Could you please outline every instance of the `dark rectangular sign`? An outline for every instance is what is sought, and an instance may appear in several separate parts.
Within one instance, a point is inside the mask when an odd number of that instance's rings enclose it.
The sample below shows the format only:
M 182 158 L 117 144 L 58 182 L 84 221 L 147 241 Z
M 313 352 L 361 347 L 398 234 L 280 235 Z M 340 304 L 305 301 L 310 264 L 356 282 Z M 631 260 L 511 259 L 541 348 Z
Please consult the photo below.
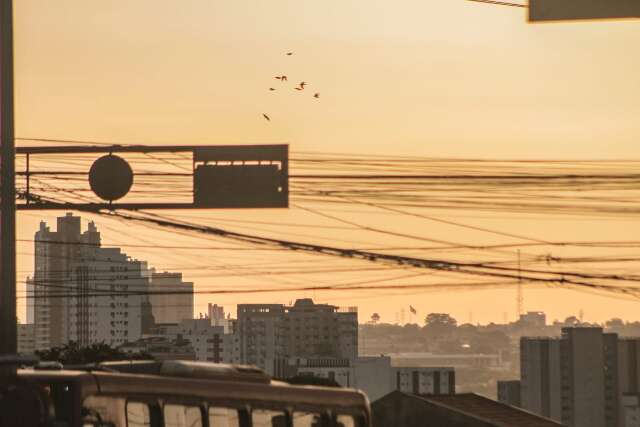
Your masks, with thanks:
M 194 190 L 194 207 L 199 208 L 281 208 L 288 207 L 288 145 L 274 145 L 272 146 L 229 146 L 209 147 L 202 149 L 194 150 L 194 172 L 193 176 Z
M 194 204 L 196 208 L 266 208 L 270 207 L 279 208 L 288 206 L 288 196 L 284 186 L 281 165 L 275 164 L 231 164 L 213 165 L 209 164 L 197 166 L 194 172 Z
M 571 20 L 621 19 L 622 18 L 636 18 L 640 17 L 640 0 L 529 0 L 529 22 L 537 22 Z

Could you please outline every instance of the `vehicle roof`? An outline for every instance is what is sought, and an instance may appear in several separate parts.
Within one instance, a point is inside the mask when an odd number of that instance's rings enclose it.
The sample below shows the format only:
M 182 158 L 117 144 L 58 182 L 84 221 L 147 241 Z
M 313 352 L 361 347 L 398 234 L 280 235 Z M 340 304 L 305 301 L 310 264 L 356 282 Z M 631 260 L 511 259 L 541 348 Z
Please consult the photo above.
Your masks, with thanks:
M 343 407 L 363 406 L 367 404 L 367 397 L 362 393 L 352 389 L 347 389 L 311 386 L 299 386 L 273 380 L 268 383 L 263 383 L 170 377 L 165 377 L 153 375 L 127 374 L 118 374 L 103 372 L 95 372 L 94 374 L 99 385 L 101 393 L 115 394 L 127 388 L 127 393 L 145 395 L 167 395 L 179 397 L 194 397 L 207 399 L 238 400 L 252 400 L 277 403 L 284 401 L 293 404 L 320 404 L 324 406 Z M 277 393 L 272 392 L 277 388 Z
M 299 405 L 310 405 L 329 406 L 349 411 L 355 407 L 362 408 L 368 407 L 367 397 L 362 392 L 351 389 L 293 385 L 283 382 L 272 380 L 267 383 L 246 382 L 234 380 L 186 378 L 169 376 L 137 374 L 114 372 L 58 370 L 40 370 L 26 369 L 19 371 L 19 376 L 38 381 L 70 381 L 81 385 L 81 398 L 97 393 L 111 395 L 132 395 L 231 401 L 243 402 L 248 401 L 259 402 L 263 404 L 275 404 L 283 401 L 292 406 Z

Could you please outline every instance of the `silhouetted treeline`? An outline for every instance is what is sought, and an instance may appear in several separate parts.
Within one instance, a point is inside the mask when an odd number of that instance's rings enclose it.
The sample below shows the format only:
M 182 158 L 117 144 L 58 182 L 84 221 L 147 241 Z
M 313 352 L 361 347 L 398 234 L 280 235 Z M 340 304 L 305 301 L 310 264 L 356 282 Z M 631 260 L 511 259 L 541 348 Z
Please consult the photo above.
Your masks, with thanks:
M 116 348 L 111 347 L 107 344 L 103 343 L 98 343 L 83 347 L 75 342 L 71 342 L 66 345 L 36 352 L 36 356 L 42 361 L 48 361 L 59 362 L 65 365 L 79 365 L 97 363 L 107 361 L 130 360 L 153 359 L 150 355 L 142 353 L 126 353 Z

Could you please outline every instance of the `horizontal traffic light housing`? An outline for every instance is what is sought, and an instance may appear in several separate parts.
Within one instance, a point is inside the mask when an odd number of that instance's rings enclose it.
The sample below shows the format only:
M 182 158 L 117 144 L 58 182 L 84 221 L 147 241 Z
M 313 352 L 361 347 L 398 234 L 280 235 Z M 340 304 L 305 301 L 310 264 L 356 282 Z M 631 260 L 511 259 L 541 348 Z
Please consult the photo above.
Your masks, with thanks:
M 640 18 L 640 0 L 529 0 L 529 22 L 581 20 L 620 19 L 629 18 Z

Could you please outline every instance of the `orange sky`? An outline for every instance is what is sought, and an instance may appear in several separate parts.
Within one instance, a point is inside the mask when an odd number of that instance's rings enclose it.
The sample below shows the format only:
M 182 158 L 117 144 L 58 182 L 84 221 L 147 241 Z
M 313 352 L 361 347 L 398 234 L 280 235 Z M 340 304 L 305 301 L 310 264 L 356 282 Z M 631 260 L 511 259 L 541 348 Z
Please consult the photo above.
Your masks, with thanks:
M 525 158 L 639 158 L 640 112 L 640 58 L 632 47 L 640 45 L 639 21 L 526 25 L 524 10 L 451 0 L 363 1 L 348 0 L 304 1 L 141 0 L 88 2 L 81 0 L 19 0 L 15 5 L 17 136 L 22 137 L 57 138 L 151 144 L 290 143 L 293 151 L 373 153 L 438 157 Z M 363 321 L 375 310 L 390 322 L 400 309 L 411 303 L 422 311 L 450 311 L 465 321 L 471 309 L 475 321 L 502 320 L 504 311 L 514 316 L 514 291 L 432 293 L 416 296 L 314 295 L 344 305 L 360 305 Z M 526 227 L 529 236 L 561 232 L 570 238 L 621 239 L 640 230 L 634 222 L 522 219 L 474 218 L 476 223 L 514 231 Z M 576 313 L 583 308 L 588 319 L 601 320 L 615 314 L 638 319 L 637 304 L 567 292 L 530 290 L 526 294 L 525 309 L 546 309 L 554 318 Z M 482 242 L 488 237 L 411 222 L 399 224 L 394 217 L 368 216 L 371 223 L 405 231 L 419 228 L 425 234 Z M 200 216 L 299 221 L 309 221 L 309 216 L 295 210 L 287 212 L 203 212 Z M 319 100 L 279 87 L 273 76 L 286 73 L 293 81 L 308 80 L 310 91 L 322 93 Z M 134 257 L 151 259 L 159 268 L 185 265 L 189 261 L 155 251 L 129 251 Z M 49 214 L 28 213 L 19 215 L 19 235 L 31 238 L 39 220 Z M 242 296 L 240 300 L 289 302 L 296 294 Z M 220 301 L 232 306 L 239 298 L 198 297 L 198 304 Z M 18 268 L 25 273 L 33 266 L 31 256 L 21 255 Z M 179 238 L 167 234 L 155 237 L 143 230 L 146 240 Z M 104 229 L 105 237 L 119 243 L 123 238 Z M 202 271 L 192 274 L 197 286 L 204 281 Z M 33 250 L 29 245 L 21 245 L 22 254 Z M 270 114 L 272 122 L 262 120 L 262 113 Z M 267 88 L 274 85 L 280 90 L 270 94 Z

